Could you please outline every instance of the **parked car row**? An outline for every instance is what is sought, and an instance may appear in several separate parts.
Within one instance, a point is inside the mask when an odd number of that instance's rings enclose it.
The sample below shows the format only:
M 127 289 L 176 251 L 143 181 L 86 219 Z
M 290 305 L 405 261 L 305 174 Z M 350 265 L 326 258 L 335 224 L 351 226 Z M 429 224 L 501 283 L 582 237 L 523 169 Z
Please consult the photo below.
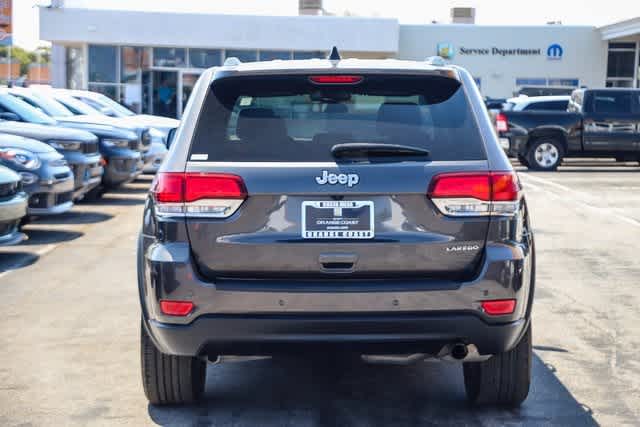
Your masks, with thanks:
M 502 146 L 508 156 L 516 158 L 525 166 L 532 169 L 543 171 L 555 170 L 567 157 L 612 158 L 622 162 L 640 162 L 640 89 L 613 88 L 599 89 L 590 89 L 582 88 L 574 90 L 570 96 L 519 97 L 510 99 L 502 104 L 502 108 L 495 116 L 495 126 Z
M 179 124 L 178 120 L 161 117 L 137 115 L 103 95 L 85 91 L 56 90 L 47 88 L 0 88 L 0 245 L 12 244 L 21 241 L 24 236 L 19 232 L 19 226 L 24 217 L 58 214 L 68 211 L 75 202 L 85 199 L 96 200 L 105 192 L 133 180 L 142 173 L 156 173 L 167 152 L 167 133 Z

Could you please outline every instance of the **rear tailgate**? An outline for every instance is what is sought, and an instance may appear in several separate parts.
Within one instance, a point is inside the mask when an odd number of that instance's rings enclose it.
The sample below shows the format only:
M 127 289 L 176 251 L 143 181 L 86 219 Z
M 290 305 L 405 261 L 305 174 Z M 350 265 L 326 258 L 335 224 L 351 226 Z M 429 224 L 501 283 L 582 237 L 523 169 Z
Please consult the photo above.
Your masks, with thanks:
M 201 273 L 207 277 L 284 278 L 304 277 L 379 278 L 403 276 L 457 279 L 474 271 L 482 256 L 489 220 L 487 216 L 453 218 L 443 215 L 426 194 L 433 177 L 444 172 L 488 171 L 486 155 L 463 89 L 455 78 L 436 76 L 369 75 L 360 73 L 347 83 L 345 78 L 314 83 L 314 76 L 256 76 L 230 77 L 214 81 L 195 130 L 186 172 L 198 174 L 222 174 L 240 177 L 246 188 L 246 199 L 238 206 L 234 203 L 227 218 L 215 218 L 194 214 L 186 218 L 193 257 Z M 429 157 L 399 156 L 372 157 L 360 155 L 336 160 L 331 153 L 332 146 L 347 142 L 368 142 L 401 144 L 430 150 Z

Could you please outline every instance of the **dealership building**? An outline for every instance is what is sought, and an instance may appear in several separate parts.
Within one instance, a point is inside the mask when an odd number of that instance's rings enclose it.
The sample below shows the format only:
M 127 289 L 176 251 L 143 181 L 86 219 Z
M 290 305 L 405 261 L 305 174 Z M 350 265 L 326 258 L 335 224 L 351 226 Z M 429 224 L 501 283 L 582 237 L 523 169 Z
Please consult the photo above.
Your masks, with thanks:
M 338 45 L 343 57 L 423 60 L 438 54 L 451 63 L 461 65 L 470 71 L 484 95 L 495 98 L 510 97 L 520 86 L 613 87 L 640 87 L 640 17 L 602 27 L 552 24 L 536 26 L 487 26 L 474 24 L 474 9 L 457 8 L 452 10 L 452 22 L 402 26 L 396 19 L 331 16 L 323 14 L 320 1 L 301 1 L 300 16 L 262 16 L 91 9 L 64 7 L 64 1 L 53 2 L 53 7 L 40 8 L 40 38 L 52 42 L 52 82 L 54 86 L 87 89 L 103 92 L 127 105 L 134 111 L 180 117 L 198 75 L 206 68 L 221 65 L 227 57 L 237 57 L 242 61 L 304 59 L 326 56 L 331 46 Z

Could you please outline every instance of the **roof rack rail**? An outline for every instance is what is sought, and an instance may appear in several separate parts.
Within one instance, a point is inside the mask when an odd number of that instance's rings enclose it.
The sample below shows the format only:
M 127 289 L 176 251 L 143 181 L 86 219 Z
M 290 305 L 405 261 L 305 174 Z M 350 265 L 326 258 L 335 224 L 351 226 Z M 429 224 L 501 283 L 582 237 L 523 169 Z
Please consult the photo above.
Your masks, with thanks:
M 445 66 L 446 64 L 445 59 L 440 56 L 432 56 L 427 58 L 426 58 L 425 62 L 431 65 L 438 66 Z
M 227 58 L 226 58 L 223 64 L 225 66 L 236 66 L 242 64 L 242 63 L 239 58 L 235 57 L 229 57 Z

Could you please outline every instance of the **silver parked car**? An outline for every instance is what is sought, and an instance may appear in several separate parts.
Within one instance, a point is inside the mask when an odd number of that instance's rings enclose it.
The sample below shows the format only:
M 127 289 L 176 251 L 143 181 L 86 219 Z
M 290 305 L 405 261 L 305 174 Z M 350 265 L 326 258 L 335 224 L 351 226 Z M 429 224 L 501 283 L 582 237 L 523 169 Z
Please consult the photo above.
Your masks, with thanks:
M 9 245 L 18 243 L 23 240 L 25 236 L 19 230 L 20 221 L 26 215 L 27 205 L 27 196 L 22 190 L 21 179 L 19 175 L 6 167 L 0 166 L 0 245 Z
M 49 145 L 36 140 L 7 134 L 0 134 L 0 164 L 11 169 L 21 176 L 24 191 L 29 195 L 28 207 L 27 211 L 28 215 L 47 215 L 64 213 L 71 209 L 73 205 L 74 175 L 63 156 Z

